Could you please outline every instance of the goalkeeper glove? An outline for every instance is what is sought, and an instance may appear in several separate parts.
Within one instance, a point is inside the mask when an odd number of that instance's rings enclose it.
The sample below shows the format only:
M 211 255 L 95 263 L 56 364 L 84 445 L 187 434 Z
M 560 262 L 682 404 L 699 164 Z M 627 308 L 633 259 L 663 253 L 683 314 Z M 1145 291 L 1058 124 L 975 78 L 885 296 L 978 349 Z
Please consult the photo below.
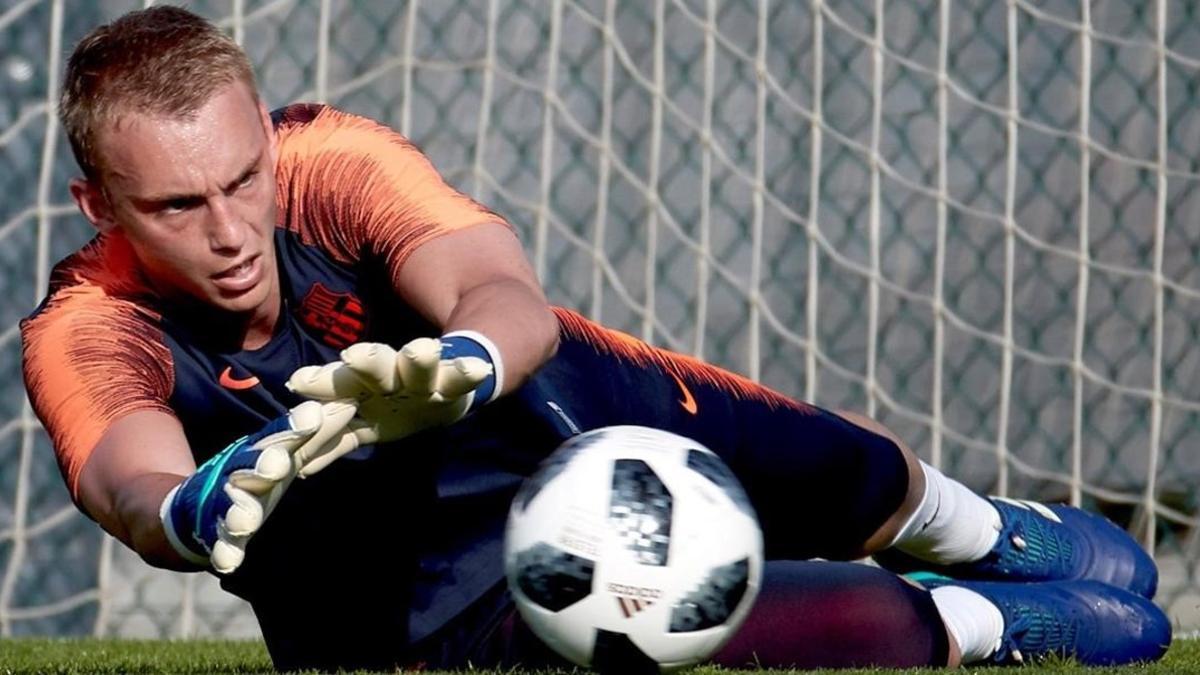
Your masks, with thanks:
M 474 332 L 462 331 L 448 334 L 440 339 L 420 338 L 410 341 L 398 352 L 387 345 L 378 343 L 360 343 L 350 346 L 341 353 L 341 361 L 298 369 L 288 381 L 287 386 L 293 392 L 319 401 L 355 400 L 358 412 L 350 425 L 357 443 L 322 447 L 322 455 L 308 460 L 300 469 L 300 476 L 312 475 L 359 445 L 397 440 L 427 428 L 451 424 L 498 395 L 502 385 L 502 369 L 497 351 L 488 339 Z
M 293 408 L 289 413 L 270 422 L 256 433 L 240 438 L 212 457 L 168 493 L 160 510 L 160 518 L 168 541 L 183 558 L 195 564 L 209 566 L 223 574 L 233 572 L 243 562 L 246 544 L 273 509 L 308 456 L 323 454 L 323 446 L 337 446 L 351 436 L 345 429 L 354 413 L 354 406 L 347 402 L 320 403 L 308 401 Z

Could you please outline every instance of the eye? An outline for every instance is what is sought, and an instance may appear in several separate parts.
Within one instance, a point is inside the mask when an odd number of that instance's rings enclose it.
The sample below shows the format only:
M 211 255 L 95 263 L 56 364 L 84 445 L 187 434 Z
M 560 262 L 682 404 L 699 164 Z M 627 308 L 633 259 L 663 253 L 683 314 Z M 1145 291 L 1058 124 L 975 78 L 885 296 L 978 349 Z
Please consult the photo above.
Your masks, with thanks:
M 237 186 L 239 189 L 248 187 L 253 184 L 258 173 L 257 171 L 251 171 L 246 174 L 238 181 Z
M 161 212 L 168 215 L 183 213 L 195 207 L 198 202 L 194 199 L 186 199 L 180 199 L 170 200 L 163 203 L 161 208 Z

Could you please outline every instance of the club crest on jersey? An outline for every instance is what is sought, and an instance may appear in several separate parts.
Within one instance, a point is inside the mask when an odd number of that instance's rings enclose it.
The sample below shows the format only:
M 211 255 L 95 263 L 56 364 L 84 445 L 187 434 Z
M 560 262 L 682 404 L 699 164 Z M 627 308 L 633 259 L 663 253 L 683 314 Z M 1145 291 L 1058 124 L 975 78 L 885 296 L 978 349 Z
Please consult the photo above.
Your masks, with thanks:
M 341 349 L 361 340 L 366 330 L 366 313 L 361 301 L 354 293 L 333 291 L 319 282 L 313 284 L 301 302 L 298 314 L 301 322 L 326 344 L 332 347 Z

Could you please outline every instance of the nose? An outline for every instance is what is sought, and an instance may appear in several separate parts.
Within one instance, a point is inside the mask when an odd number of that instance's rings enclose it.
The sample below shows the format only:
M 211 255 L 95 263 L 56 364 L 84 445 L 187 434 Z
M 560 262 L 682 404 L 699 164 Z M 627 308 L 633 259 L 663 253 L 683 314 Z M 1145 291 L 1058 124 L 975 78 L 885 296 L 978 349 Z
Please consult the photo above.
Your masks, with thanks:
M 226 198 L 220 197 L 210 203 L 211 220 L 208 234 L 210 247 L 214 252 L 235 253 L 241 250 L 246 241 L 249 225 L 239 215 Z

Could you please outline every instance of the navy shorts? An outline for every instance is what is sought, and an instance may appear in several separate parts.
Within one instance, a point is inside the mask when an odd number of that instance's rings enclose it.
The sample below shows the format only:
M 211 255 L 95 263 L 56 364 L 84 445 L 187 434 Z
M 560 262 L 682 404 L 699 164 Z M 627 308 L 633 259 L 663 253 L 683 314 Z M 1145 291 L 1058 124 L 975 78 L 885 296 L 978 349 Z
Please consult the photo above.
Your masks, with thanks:
M 764 387 L 691 359 L 656 350 L 653 359 L 624 358 L 584 340 L 563 340 L 556 356 L 520 394 L 524 408 L 540 409 L 546 418 L 558 416 L 558 409 L 580 430 L 612 425 L 630 424 L 654 427 L 695 439 L 722 457 L 742 483 L 754 504 L 764 532 L 767 558 L 798 560 L 811 558 L 842 559 L 858 556 L 863 542 L 899 509 L 908 489 L 908 474 L 904 456 L 893 441 L 856 425 L 831 412 L 787 398 Z

